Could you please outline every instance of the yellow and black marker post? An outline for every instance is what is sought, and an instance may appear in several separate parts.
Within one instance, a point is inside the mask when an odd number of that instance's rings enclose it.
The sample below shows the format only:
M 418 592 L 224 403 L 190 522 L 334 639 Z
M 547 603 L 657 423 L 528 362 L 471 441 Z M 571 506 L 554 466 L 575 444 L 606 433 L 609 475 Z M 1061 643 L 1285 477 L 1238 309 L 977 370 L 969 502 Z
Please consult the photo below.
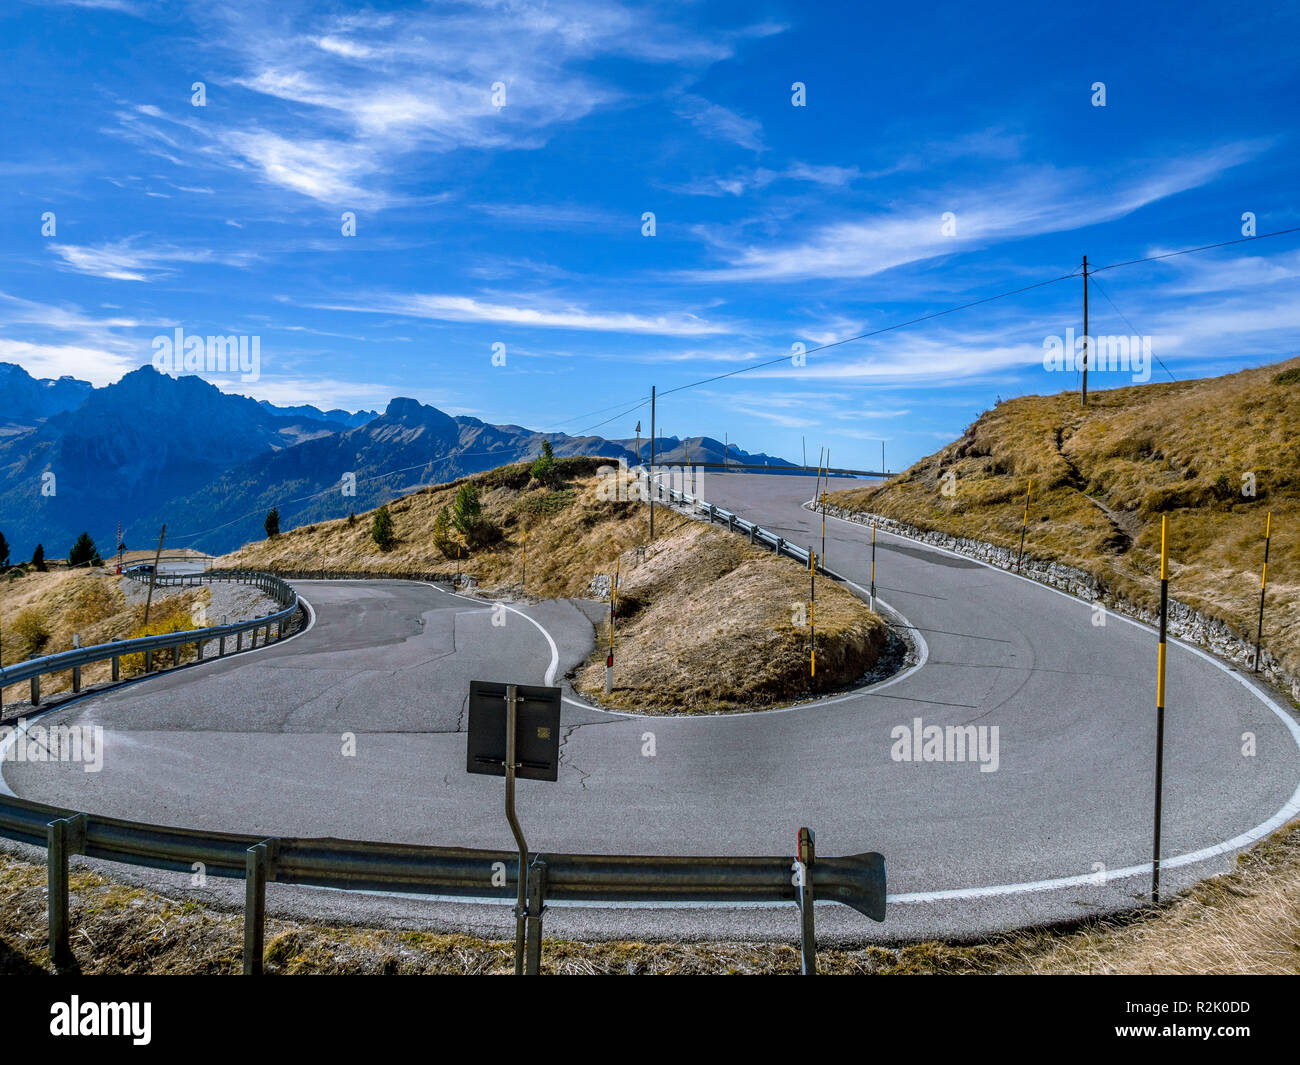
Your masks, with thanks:
M 1262 636 L 1262 629 L 1265 599 L 1267 568 L 1271 535 L 1271 512 L 1269 512 L 1266 521 L 1266 529 L 1264 559 L 1261 575 L 1261 586 L 1256 645 L 1253 672 L 1259 672 Z
M 876 594 L 875 572 L 876 566 L 876 522 L 873 520 L 872 529 L 872 544 L 871 565 L 870 588 L 870 608 L 874 610 L 874 601 Z
M 610 599 L 609 640 L 605 682 L 606 694 L 612 692 L 615 638 L 615 624 L 617 592 L 621 570 L 621 559 L 617 559 L 616 564 L 616 572 L 613 578 L 610 591 Z
M 1168 595 L 1167 542 L 1167 516 L 1162 516 L 1161 544 L 1159 640 L 1158 645 L 1157 708 L 1156 763 L 1153 850 L 1152 891 L 1152 903 L 1159 903 L 1159 884 L 1164 730 Z
M 815 679 L 815 576 L 816 556 L 810 547 L 809 551 L 810 569 L 810 610 L 809 615 L 810 637 L 810 678 Z
M 825 552 L 825 521 L 826 495 L 829 482 L 829 449 L 827 449 L 826 458 L 826 483 L 822 486 L 821 501 L 821 527 L 822 549 L 822 557 L 824 560 Z
M 1028 483 L 1027 487 L 1024 514 L 1022 521 L 1022 534 L 1017 565 L 1017 572 L 1020 573 L 1023 557 L 1024 547 L 1028 513 L 1032 483 L 1032 478 Z

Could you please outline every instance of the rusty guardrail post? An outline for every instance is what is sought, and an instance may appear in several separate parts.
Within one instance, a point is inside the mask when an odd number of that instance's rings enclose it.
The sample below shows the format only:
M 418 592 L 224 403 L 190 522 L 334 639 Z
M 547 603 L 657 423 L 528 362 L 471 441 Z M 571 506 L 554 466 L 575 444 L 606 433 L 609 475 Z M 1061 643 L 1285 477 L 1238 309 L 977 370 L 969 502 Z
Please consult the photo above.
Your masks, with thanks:
M 55 966 L 61 968 L 74 961 L 70 945 L 69 930 L 69 856 L 84 851 L 86 814 L 77 814 L 70 818 L 59 818 L 47 824 L 47 883 L 48 949 Z
M 540 975 L 542 916 L 545 910 L 544 897 L 546 878 L 546 862 L 539 856 L 529 865 L 527 877 L 528 884 L 525 947 L 525 975 Z
M 243 975 L 263 975 L 265 923 L 265 900 L 266 884 L 274 856 L 275 840 L 269 839 L 250 847 L 246 853 L 246 895 L 244 928 Z
M 813 866 L 815 859 L 815 833 L 803 826 L 799 831 L 797 860 L 798 870 L 797 900 L 800 912 L 801 924 L 800 955 L 801 955 L 801 975 L 816 975 L 816 955 L 814 909 Z

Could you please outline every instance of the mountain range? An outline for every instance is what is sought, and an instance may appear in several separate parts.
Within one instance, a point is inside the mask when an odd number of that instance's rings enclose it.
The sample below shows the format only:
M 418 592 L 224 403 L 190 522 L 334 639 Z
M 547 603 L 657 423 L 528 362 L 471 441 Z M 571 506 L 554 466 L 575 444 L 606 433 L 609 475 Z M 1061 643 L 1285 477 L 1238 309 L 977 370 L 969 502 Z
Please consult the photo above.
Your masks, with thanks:
M 155 544 L 160 526 L 167 524 L 166 545 L 222 553 L 264 536 L 263 521 L 272 506 L 279 509 L 282 530 L 367 510 L 415 489 L 539 455 L 544 440 L 560 455 L 601 455 L 636 465 L 636 441 L 538 432 L 516 425 L 493 425 L 471 417 L 455 417 L 410 398 L 393 398 L 384 412 L 323 410 L 309 405 L 283 407 L 223 392 L 198 376 L 170 377 L 147 365 L 100 389 L 74 378 L 36 379 L 14 364 L 0 363 L 0 529 L 9 541 L 13 560 L 26 559 L 40 542 L 50 557 L 63 557 L 79 533 L 88 530 L 105 556 L 114 551 L 117 522 L 129 549 Z M 785 460 L 704 437 L 659 439 L 655 457 L 661 465 L 720 462 L 787 465 Z M 648 440 L 640 439 L 642 459 L 648 459 Z

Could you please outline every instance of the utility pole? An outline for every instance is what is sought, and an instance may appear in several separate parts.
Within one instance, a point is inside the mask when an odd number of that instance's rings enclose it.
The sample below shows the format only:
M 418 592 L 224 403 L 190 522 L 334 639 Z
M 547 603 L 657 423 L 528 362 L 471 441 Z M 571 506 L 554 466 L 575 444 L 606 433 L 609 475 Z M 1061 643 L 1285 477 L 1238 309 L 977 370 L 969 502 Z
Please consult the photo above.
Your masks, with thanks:
M 1092 346 L 1089 334 L 1088 307 L 1088 267 L 1086 254 L 1083 258 L 1083 301 L 1084 353 L 1082 371 L 1082 381 L 1081 404 L 1086 407 L 1087 401 L 1087 378 L 1089 357 Z
M 155 556 L 155 560 L 150 575 L 150 581 L 145 610 L 143 624 L 147 627 L 157 571 L 166 528 L 165 523 L 162 527 Z
M 882 454 L 881 469 L 882 474 L 886 473 L 887 469 L 885 465 L 885 443 L 882 439 L 881 444 L 881 450 Z
M 640 443 L 641 422 L 638 420 L 635 429 L 636 437 L 636 461 L 639 466 L 641 462 Z
M 657 490 L 654 478 L 655 462 L 655 431 L 656 389 L 652 385 L 651 406 L 651 425 L 650 429 L 651 441 L 651 456 L 649 477 L 650 495 L 649 538 L 652 542 L 654 536 L 654 525 L 655 497 Z

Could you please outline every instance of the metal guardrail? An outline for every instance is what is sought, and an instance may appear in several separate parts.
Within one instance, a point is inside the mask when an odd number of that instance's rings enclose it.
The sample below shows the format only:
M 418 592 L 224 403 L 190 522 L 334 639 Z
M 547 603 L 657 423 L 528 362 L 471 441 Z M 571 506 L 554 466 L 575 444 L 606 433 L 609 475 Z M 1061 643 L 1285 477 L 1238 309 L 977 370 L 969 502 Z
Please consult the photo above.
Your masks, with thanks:
M 202 661 L 204 644 L 214 640 L 218 641 L 218 658 L 226 654 L 226 640 L 233 637 L 236 643 L 235 652 L 243 651 L 243 634 L 251 633 L 250 648 L 257 646 L 257 632 L 264 629 L 264 643 L 270 639 L 273 627 L 277 639 L 283 635 L 284 627 L 300 608 L 297 592 L 280 577 L 254 571 L 236 570 L 213 570 L 198 574 L 154 576 L 154 586 L 194 586 L 206 582 L 227 582 L 248 584 L 261 590 L 283 605 L 283 610 L 262 617 L 223 625 L 110 642 L 29 659 L 0 669 L 0 689 L 26 681 L 31 681 L 31 703 L 35 706 L 40 704 L 40 677 L 57 672 L 72 671 L 74 693 L 81 690 L 81 668 L 97 662 L 112 661 L 112 681 L 120 681 L 120 660 L 123 655 L 144 654 L 145 673 L 153 672 L 153 655 L 160 650 L 196 645 L 198 659 Z M 130 579 L 146 582 L 149 575 L 125 574 Z
M 68 881 L 68 858 L 73 854 L 151 868 L 245 879 L 246 885 L 244 973 L 261 972 L 266 882 L 344 889 L 511 900 L 517 896 L 519 855 L 511 852 L 330 839 L 268 837 L 167 827 L 98 816 L 9 796 L 0 796 L 0 836 L 47 848 L 50 953 L 58 964 L 70 960 Z M 810 841 L 796 857 L 726 857 L 589 855 L 540 853 L 531 856 L 530 868 L 548 901 L 672 903 L 798 903 L 802 912 L 804 972 L 815 971 L 815 947 L 812 911 L 813 898 L 842 903 L 879 922 L 885 915 L 886 875 L 884 858 L 876 852 L 835 858 L 817 858 Z
M 736 514 L 682 491 L 668 487 L 657 481 L 652 481 L 652 491 L 659 491 L 657 498 L 690 505 L 695 513 L 707 512 L 711 523 L 725 524 L 733 531 L 737 530 L 749 536 L 750 542 L 771 546 L 777 554 L 783 554 L 807 566 L 809 562 L 809 551 L 767 529 Z

